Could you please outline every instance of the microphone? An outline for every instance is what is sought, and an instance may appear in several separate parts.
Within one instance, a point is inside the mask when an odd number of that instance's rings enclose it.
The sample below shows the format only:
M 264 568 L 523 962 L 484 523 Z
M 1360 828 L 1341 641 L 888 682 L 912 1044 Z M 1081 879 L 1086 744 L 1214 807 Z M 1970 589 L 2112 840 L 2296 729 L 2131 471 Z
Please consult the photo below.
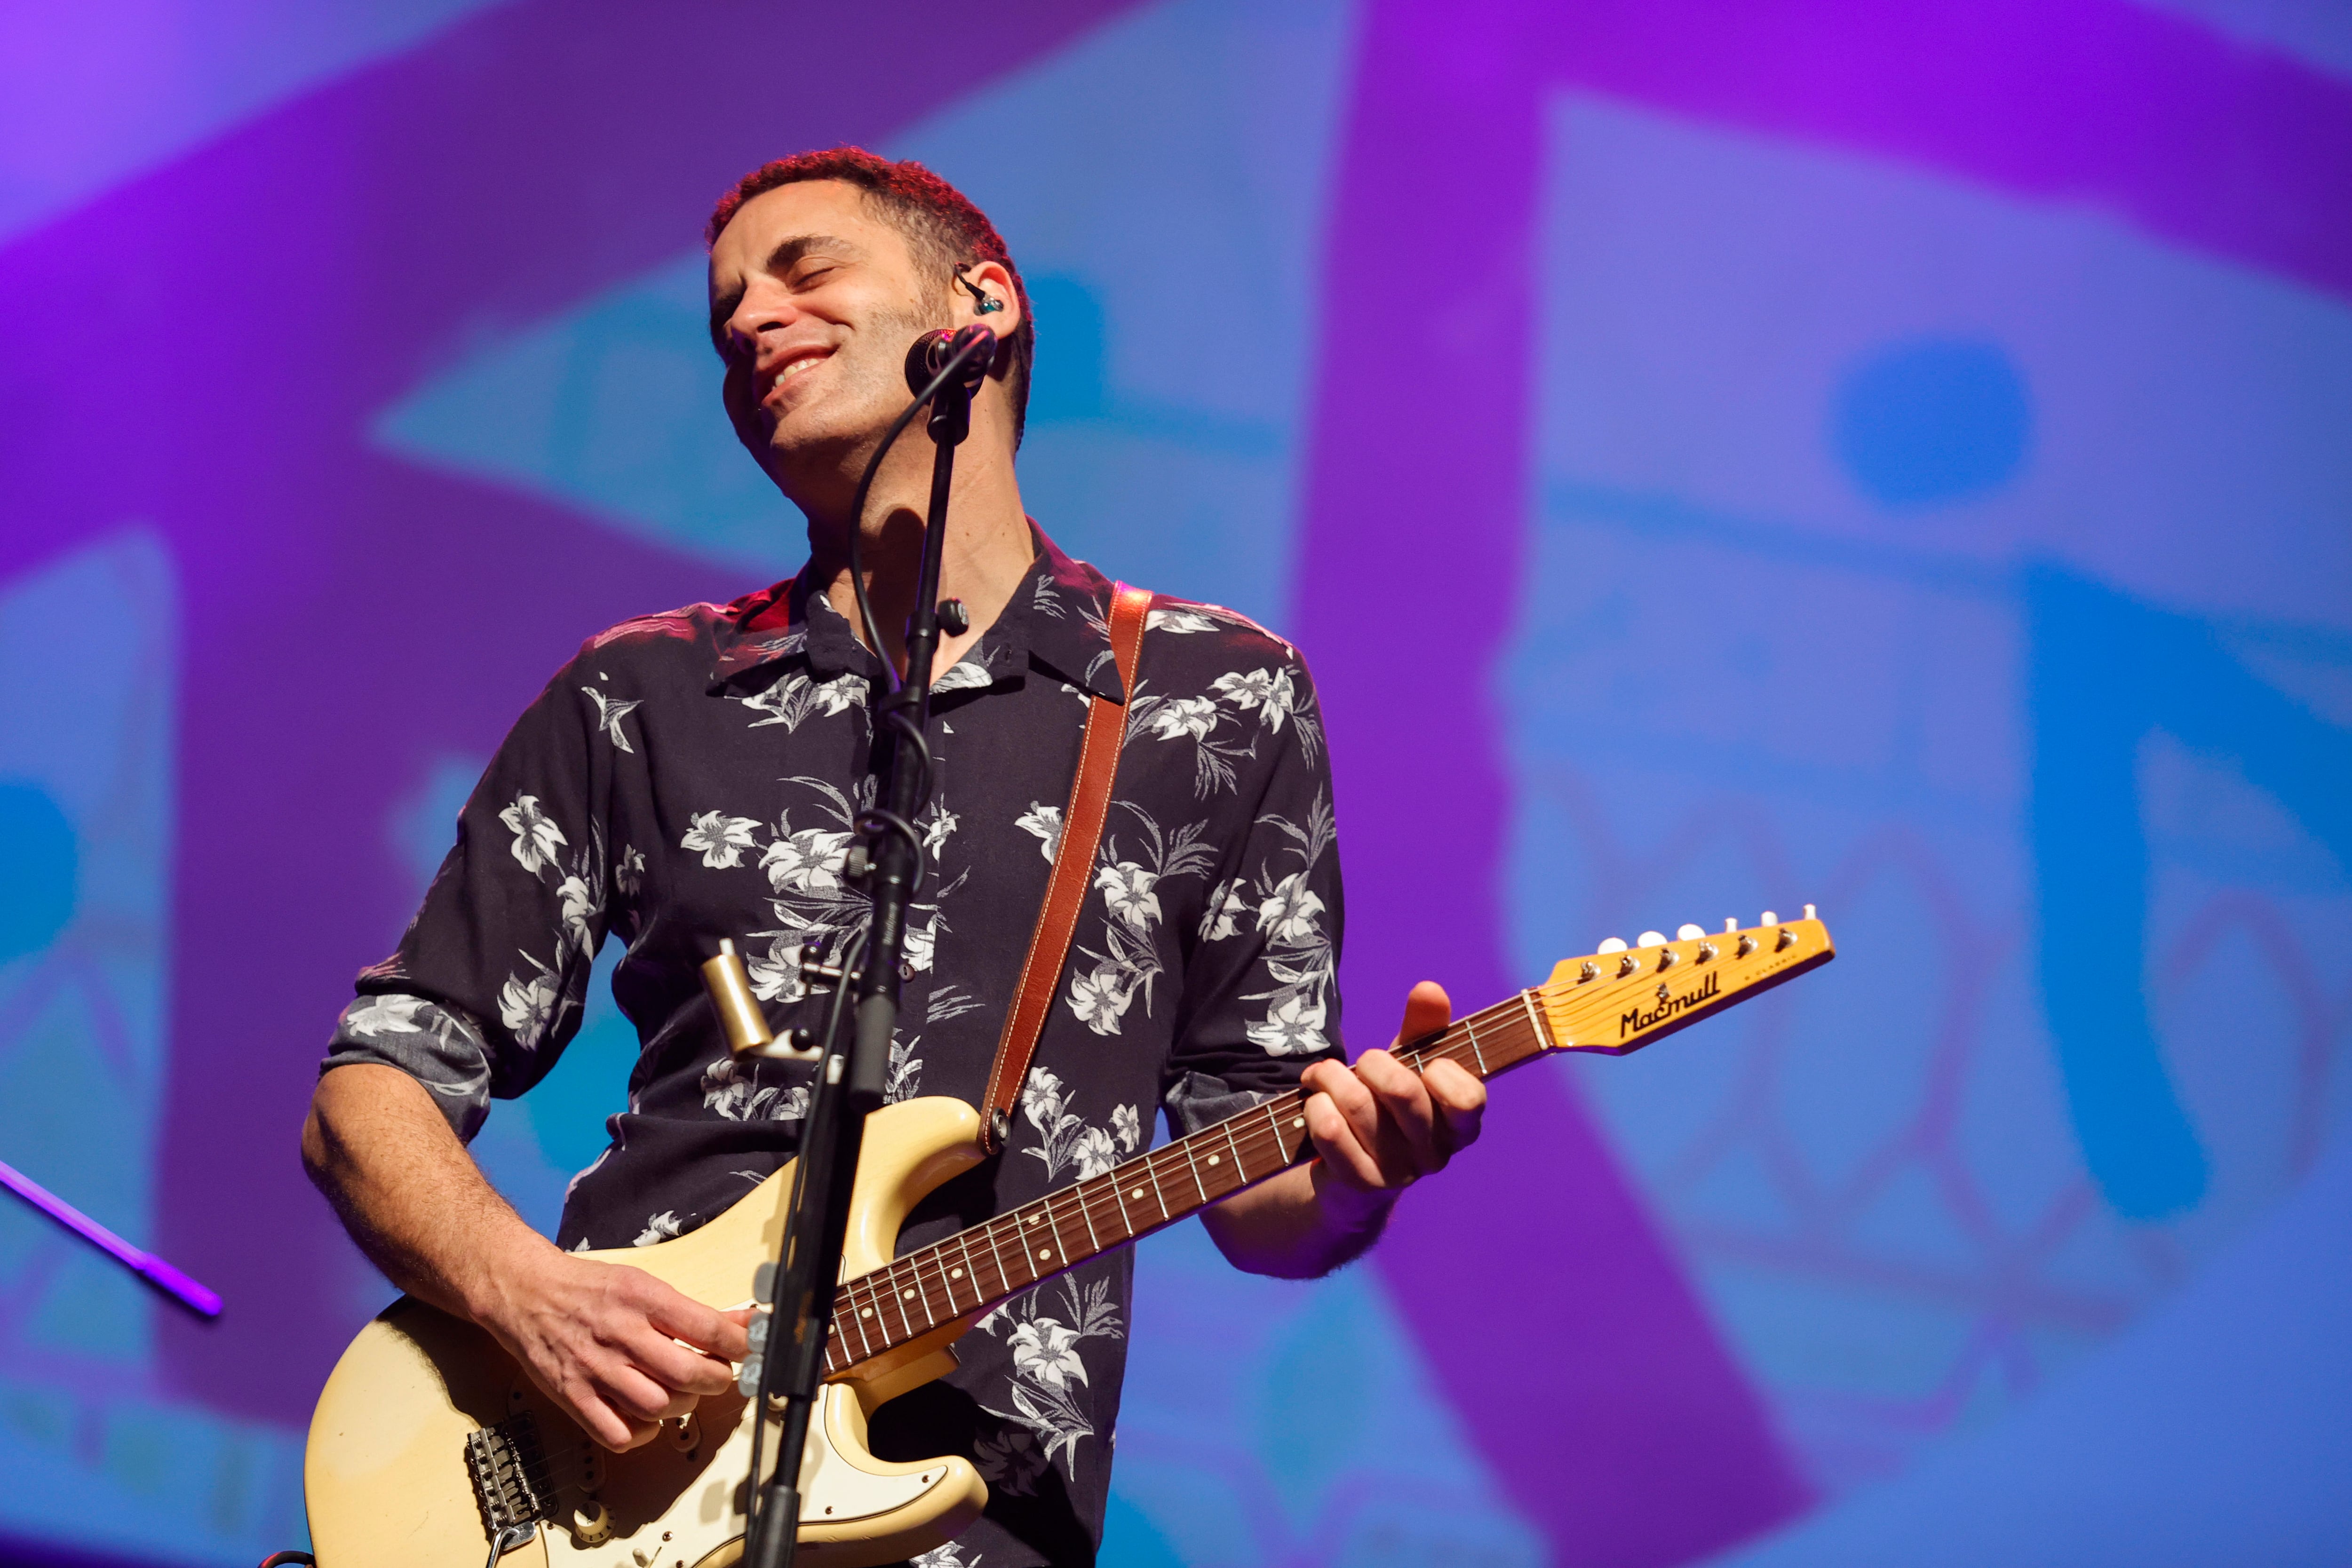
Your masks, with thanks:
M 941 328 L 920 335 L 911 345 L 906 360 L 906 373 L 910 393 L 921 395 L 952 358 L 969 344 L 983 339 L 985 342 L 967 360 L 956 381 L 940 390 L 943 395 L 959 389 L 966 398 L 975 393 L 992 367 L 999 344 L 995 332 L 984 324 L 973 323 L 955 331 Z

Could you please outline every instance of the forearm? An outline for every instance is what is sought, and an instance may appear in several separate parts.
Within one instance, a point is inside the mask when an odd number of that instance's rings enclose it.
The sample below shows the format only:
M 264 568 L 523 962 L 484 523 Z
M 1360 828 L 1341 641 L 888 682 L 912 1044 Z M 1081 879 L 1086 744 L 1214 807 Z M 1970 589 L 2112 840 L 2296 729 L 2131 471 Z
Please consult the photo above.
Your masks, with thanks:
M 1365 1193 L 1335 1181 L 1327 1166 L 1319 1161 L 1294 1167 L 1203 1212 L 1202 1223 L 1228 1261 L 1245 1271 L 1286 1279 L 1309 1279 L 1325 1275 L 1362 1255 L 1379 1237 L 1397 1194 Z
M 336 1068 L 321 1076 L 302 1133 L 302 1156 L 310 1177 L 332 1204 L 358 1246 L 396 1286 L 412 1295 L 460 1316 L 478 1320 L 508 1266 L 555 1249 L 525 1223 L 486 1181 L 421 1084 L 394 1067 L 358 1063 Z

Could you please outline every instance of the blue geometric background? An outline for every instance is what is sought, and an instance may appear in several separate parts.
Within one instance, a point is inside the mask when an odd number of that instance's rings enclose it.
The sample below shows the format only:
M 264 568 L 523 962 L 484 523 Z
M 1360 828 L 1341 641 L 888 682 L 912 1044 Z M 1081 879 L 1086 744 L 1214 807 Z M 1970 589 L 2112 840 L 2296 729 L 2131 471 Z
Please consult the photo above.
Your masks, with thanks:
M 1144 1245 L 1106 1563 L 2318 1563 L 2352 1554 L 2352 290 L 2182 239 L 2112 202 L 1935 165 L 1898 147 L 1774 130 L 1754 112 L 1579 79 L 1543 89 L 1524 365 L 1530 389 L 1520 567 L 1505 580 L 1448 552 L 1456 520 L 1426 518 L 1427 557 L 1395 561 L 1381 657 L 1449 671 L 1451 702 L 1491 716 L 1510 792 L 1506 858 L 1488 886 L 1433 863 L 1427 923 L 1478 900 L 1498 910 L 1517 984 L 1608 936 L 1817 900 L 1842 944 L 1832 970 L 1640 1058 L 1542 1068 L 1590 1117 L 1807 1502 L 1694 1548 L 1560 1522 L 1542 1487 L 1616 1439 L 1602 1409 L 1557 1410 L 1544 1452 L 1519 1447 L 1515 1371 L 1621 1331 L 1586 1310 L 1608 1260 L 1562 1257 L 1486 1382 L 1465 1386 L 1429 1336 L 1410 1250 L 1310 1285 L 1240 1277 L 1189 1226 Z M 1318 581 L 1304 520 L 1334 336 L 1385 327 L 1326 311 L 1342 273 L 1465 338 L 1485 295 L 1441 220 L 1396 254 L 1335 254 L 1329 242 L 1372 21 L 1420 12 L 1333 0 L 1154 0 L 1092 21 L 879 141 L 942 171 L 992 215 L 1029 277 L 1041 326 L 1024 499 L 1062 544 L 1122 578 L 1229 605 L 1296 633 Z M 172 870 L 196 835 L 179 774 L 186 682 L 239 655 L 189 630 L 192 557 L 161 498 L 87 534 L 32 516 L 0 588 L 0 1156 L 141 1244 L 157 1234 L 183 952 Z M 538 310 L 491 300 L 363 425 L 372 452 L 741 589 L 797 564 L 797 521 L 732 445 L 702 328 L 702 252 L 687 223 L 673 255 Z M 179 1373 L 153 1300 L 104 1259 L 10 1201 L 0 1226 L 0 1555 L 231 1564 L 300 1541 L 300 1410 L 222 1397 Z M 406 58 L 466 62 L 498 5 L 110 0 L 0 18 L 0 259 L 279 110 Z M 324 987 L 390 946 L 494 737 L 384 737 L 320 771 L 394 779 L 389 809 L 328 793 L 289 832 L 364 841 L 400 885 L 319 879 L 381 928 L 333 973 L 243 977 Z M 595 1158 L 636 1044 L 601 983 L 583 1031 L 543 1085 L 492 1114 L 474 1152 L 527 1219 L 551 1230 L 568 1176 Z M 2232 1 L 2069 3 L 2082 29 L 2148 27 L 2224 72 L 2261 65 L 2352 105 L 2352 12 Z M 389 1296 L 383 1279 L 339 1248 L 320 1342 L 337 1345 Z M 318 1039 L 259 1041 L 237 1071 L 306 1083 Z M 1342 812 L 1378 792 L 1379 758 L 1339 753 Z M 1444 853 L 1370 834 L 1349 837 L 1351 866 Z M 225 1198 L 204 1215 L 207 1237 L 285 1223 Z M 1384 1035 L 1392 999 L 1354 982 L 1358 1047 Z M 1494 669 L 1453 654 L 1469 620 L 1505 629 Z M 1502 5 L 1439 19 L 1465 40 L 1507 33 Z M 289 1124 L 251 1134 L 284 1142 L 285 1204 L 305 1205 Z M 614 5 L 580 11 L 582 37 L 644 21 Z M 130 377 L 203 387 L 205 367 L 166 363 Z M 2181 88 L 2146 68 L 2151 125 Z M 1402 407 L 1425 365 L 1392 366 Z

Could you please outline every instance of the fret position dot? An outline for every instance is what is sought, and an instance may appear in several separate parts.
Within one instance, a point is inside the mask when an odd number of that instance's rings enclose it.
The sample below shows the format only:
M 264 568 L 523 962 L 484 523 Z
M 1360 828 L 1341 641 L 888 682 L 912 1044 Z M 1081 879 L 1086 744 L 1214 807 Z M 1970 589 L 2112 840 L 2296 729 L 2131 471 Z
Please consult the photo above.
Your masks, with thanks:
M 1042 1216 L 1036 1215 L 1031 1215 L 1027 1222 L 1030 1226 L 1034 1226 L 1040 1223 Z
M 963 1275 L 963 1271 L 961 1268 L 957 1268 L 950 1270 L 950 1279 L 961 1279 Z
M 907 1289 L 902 1293 L 902 1300 L 912 1300 L 916 1294 L 915 1290 L 911 1289 Z
M 1050 1248 L 1043 1248 L 1038 1251 L 1037 1255 L 1040 1259 L 1049 1259 L 1053 1254 Z
M 871 1318 L 874 1314 L 874 1310 L 870 1307 L 861 1310 L 860 1316 L 864 1318 Z
M 1292 1124 L 1294 1130 L 1304 1128 L 1304 1119 L 1303 1118 L 1295 1118 Z
M 1212 1166 L 1217 1165 L 1220 1162 L 1220 1156 L 1212 1153 L 1208 1158 L 1206 1163 Z
M 1131 1198 L 1139 1201 L 1143 1197 L 1144 1193 L 1143 1189 L 1139 1188 L 1133 1190 L 1130 1194 Z

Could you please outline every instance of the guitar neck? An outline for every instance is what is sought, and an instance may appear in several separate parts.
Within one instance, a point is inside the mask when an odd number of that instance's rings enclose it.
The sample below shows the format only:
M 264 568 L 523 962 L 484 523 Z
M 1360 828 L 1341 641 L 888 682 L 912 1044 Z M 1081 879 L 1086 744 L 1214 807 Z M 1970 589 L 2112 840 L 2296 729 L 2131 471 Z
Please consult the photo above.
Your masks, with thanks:
M 1038 1282 L 1181 1219 L 1301 1162 L 1309 1151 L 1301 1097 L 1284 1095 L 907 1256 L 842 1285 L 825 1370 L 830 1377 L 988 1309 Z M 1709 934 L 1688 925 L 1675 940 L 1647 932 L 1634 950 L 1616 942 L 1587 958 L 1562 962 L 1547 983 L 1464 1018 L 1397 1055 L 1411 1068 L 1446 1058 L 1484 1080 L 1551 1051 L 1585 1051 L 1622 1056 L 1832 960 L 1835 949 L 1809 905 L 1803 920 L 1783 923 L 1768 912 L 1759 926 Z
M 1176 1222 L 1302 1162 L 1309 1149 L 1301 1098 L 1283 1095 L 898 1259 L 889 1266 L 845 1282 L 838 1293 L 825 1372 L 833 1376 L 962 1318 L 982 1312 L 1045 1279 Z M 1555 1049 L 1537 993 L 1528 991 L 1462 1019 L 1398 1057 L 1415 1069 L 1436 1059 L 1450 1059 L 1483 1080 Z

